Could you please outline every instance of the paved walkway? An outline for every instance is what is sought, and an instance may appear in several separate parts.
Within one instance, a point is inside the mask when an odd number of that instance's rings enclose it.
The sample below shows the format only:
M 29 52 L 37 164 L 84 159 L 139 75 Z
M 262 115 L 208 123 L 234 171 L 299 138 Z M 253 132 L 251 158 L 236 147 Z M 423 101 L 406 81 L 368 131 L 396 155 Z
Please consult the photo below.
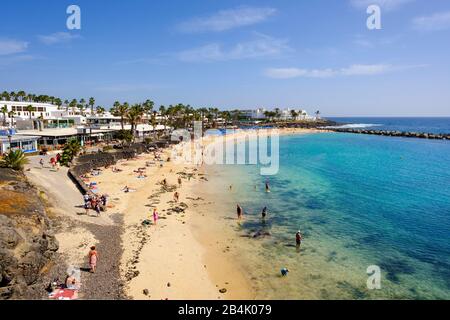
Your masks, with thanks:
M 25 173 L 29 180 L 39 188 L 44 189 L 50 199 L 50 203 L 53 204 L 54 209 L 57 213 L 68 216 L 73 219 L 84 222 L 102 225 L 114 225 L 115 223 L 111 217 L 107 214 L 102 214 L 99 218 L 92 210 L 89 216 L 87 216 L 83 207 L 84 201 L 83 196 L 79 190 L 68 176 L 68 168 L 61 166 L 59 171 L 52 169 L 49 162 L 51 157 L 55 157 L 55 154 L 50 154 L 46 156 L 34 156 L 28 157 L 29 161 L 25 168 Z M 44 159 L 44 168 L 39 163 L 40 159 Z

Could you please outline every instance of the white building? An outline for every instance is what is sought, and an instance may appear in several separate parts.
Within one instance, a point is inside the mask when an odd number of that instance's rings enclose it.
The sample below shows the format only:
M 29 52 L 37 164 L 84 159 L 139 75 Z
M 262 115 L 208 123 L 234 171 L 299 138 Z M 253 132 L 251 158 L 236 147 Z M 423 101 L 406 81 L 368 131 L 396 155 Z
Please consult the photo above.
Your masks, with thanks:
M 302 109 L 295 109 L 288 108 L 284 109 L 280 109 L 281 113 L 281 115 L 280 119 L 283 120 L 298 120 L 296 121 L 305 120 L 314 120 L 315 118 L 308 115 L 307 111 L 306 111 Z M 265 117 L 265 112 L 270 110 L 268 110 L 264 108 L 256 108 L 258 109 L 240 110 L 243 116 L 244 117 L 253 120 L 263 120 L 267 117 Z M 295 119 L 293 119 L 292 112 L 293 109 L 296 113 L 296 115 Z
M 0 101 L 0 108 L 6 107 L 6 113 L 2 113 L 2 124 L 4 120 L 8 126 L 14 126 L 17 120 L 27 121 L 31 119 L 34 120 L 40 119 L 44 120 L 53 118 L 52 113 L 58 110 L 58 107 L 55 105 L 44 103 L 27 102 L 13 101 Z M 27 110 L 30 105 L 32 107 L 31 112 Z

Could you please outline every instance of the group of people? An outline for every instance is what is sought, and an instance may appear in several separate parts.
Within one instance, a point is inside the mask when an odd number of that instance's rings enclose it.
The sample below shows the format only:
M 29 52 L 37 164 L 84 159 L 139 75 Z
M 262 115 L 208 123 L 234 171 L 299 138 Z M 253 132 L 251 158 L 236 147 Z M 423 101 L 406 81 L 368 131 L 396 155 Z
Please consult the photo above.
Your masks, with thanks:
M 102 195 L 100 196 L 96 195 L 92 196 L 88 194 L 84 194 L 84 202 L 85 202 L 84 206 L 87 215 L 89 214 L 89 210 L 93 210 L 98 214 L 96 215 L 100 216 L 101 211 L 106 211 L 107 199 L 107 195 Z
M 300 230 L 295 234 L 296 248 L 300 248 L 301 245 L 303 240 L 303 236 Z M 242 207 L 238 204 L 237 203 L 236 211 L 238 220 L 241 221 L 243 217 L 244 213 L 244 211 Z M 266 219 L 268 214 L 268 209 L 266 205 L 261 211 L 261 215 L 263 223 L 264 223 Z M 265 186 L 265 190 L 268 194 L 270 192 L 270 188 L 269 183 L 266 179 Z M 231 184 L 229 187 L 230 191 L 232 191 L 233 187 Z M 285 275 L 287 275 L 287 271 Z M 256 185 L 255 188 L 256 190 Z
M 61 158 L 61 154 L 59 153 L 57 153 L 55 157 L 51 157 L 49 161 L 50 164 L 53 170 L 59 171 L 60 167 Z M 39 163 L 42 169 L 43 168 L 45 163 L 43 158 L 41 158 L 39 162 Z

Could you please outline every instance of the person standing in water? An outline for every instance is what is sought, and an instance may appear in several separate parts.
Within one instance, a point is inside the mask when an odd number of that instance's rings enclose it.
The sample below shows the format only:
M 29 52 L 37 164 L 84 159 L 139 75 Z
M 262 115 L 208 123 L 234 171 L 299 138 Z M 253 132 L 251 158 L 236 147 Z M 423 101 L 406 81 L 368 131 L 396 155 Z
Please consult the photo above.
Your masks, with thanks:
M 262 216 L 262 218 L 264 221 L 267 215 L 267 207 L 264 207 L 261 214 Z
M 296 234 L 296 243 L 297 247 L 300 247 L 303 239 L 302 236 L 301 231 L 298 231 Z
M 270 188 L 269 183 L 266 179 L 265 185 L 265 189 L 268 194 L 270 192 Z
M 238 220 L 241 220 L 242 219 L 243 211 L 240 205 L 238 203 L 237 208 L 237 214 Z

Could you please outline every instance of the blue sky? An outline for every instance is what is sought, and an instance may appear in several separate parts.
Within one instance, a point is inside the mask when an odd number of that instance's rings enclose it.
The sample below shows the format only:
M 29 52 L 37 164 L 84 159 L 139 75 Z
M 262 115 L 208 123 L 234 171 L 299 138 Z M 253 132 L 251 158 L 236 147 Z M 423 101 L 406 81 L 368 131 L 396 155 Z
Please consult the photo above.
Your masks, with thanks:
M 304 108 L 312 112 L 318 109 L 326 116 L 450 116 L 450 0 L 347 0 L 207 1 L 82 0 L 76 1 L 54 0 L 4 0 L 2 4 L 2 21 L 0 25 L 0 90 L 33 92 L 58 96 L 68 99 L 95 96 L 98 104 L 108 107 L 116 100 L 138 102 L 151 97 L 157 105 L 183 103 L 198 107 L 217 107 L 226 109 L 260 107 L 291 107 Z M 382 30 L 367 30 L 367 5 L 374 3 L 381 6 Z M 81 30 L 67 30 L 66 25 L 66 9 L 71 3 L 81 7 Z

